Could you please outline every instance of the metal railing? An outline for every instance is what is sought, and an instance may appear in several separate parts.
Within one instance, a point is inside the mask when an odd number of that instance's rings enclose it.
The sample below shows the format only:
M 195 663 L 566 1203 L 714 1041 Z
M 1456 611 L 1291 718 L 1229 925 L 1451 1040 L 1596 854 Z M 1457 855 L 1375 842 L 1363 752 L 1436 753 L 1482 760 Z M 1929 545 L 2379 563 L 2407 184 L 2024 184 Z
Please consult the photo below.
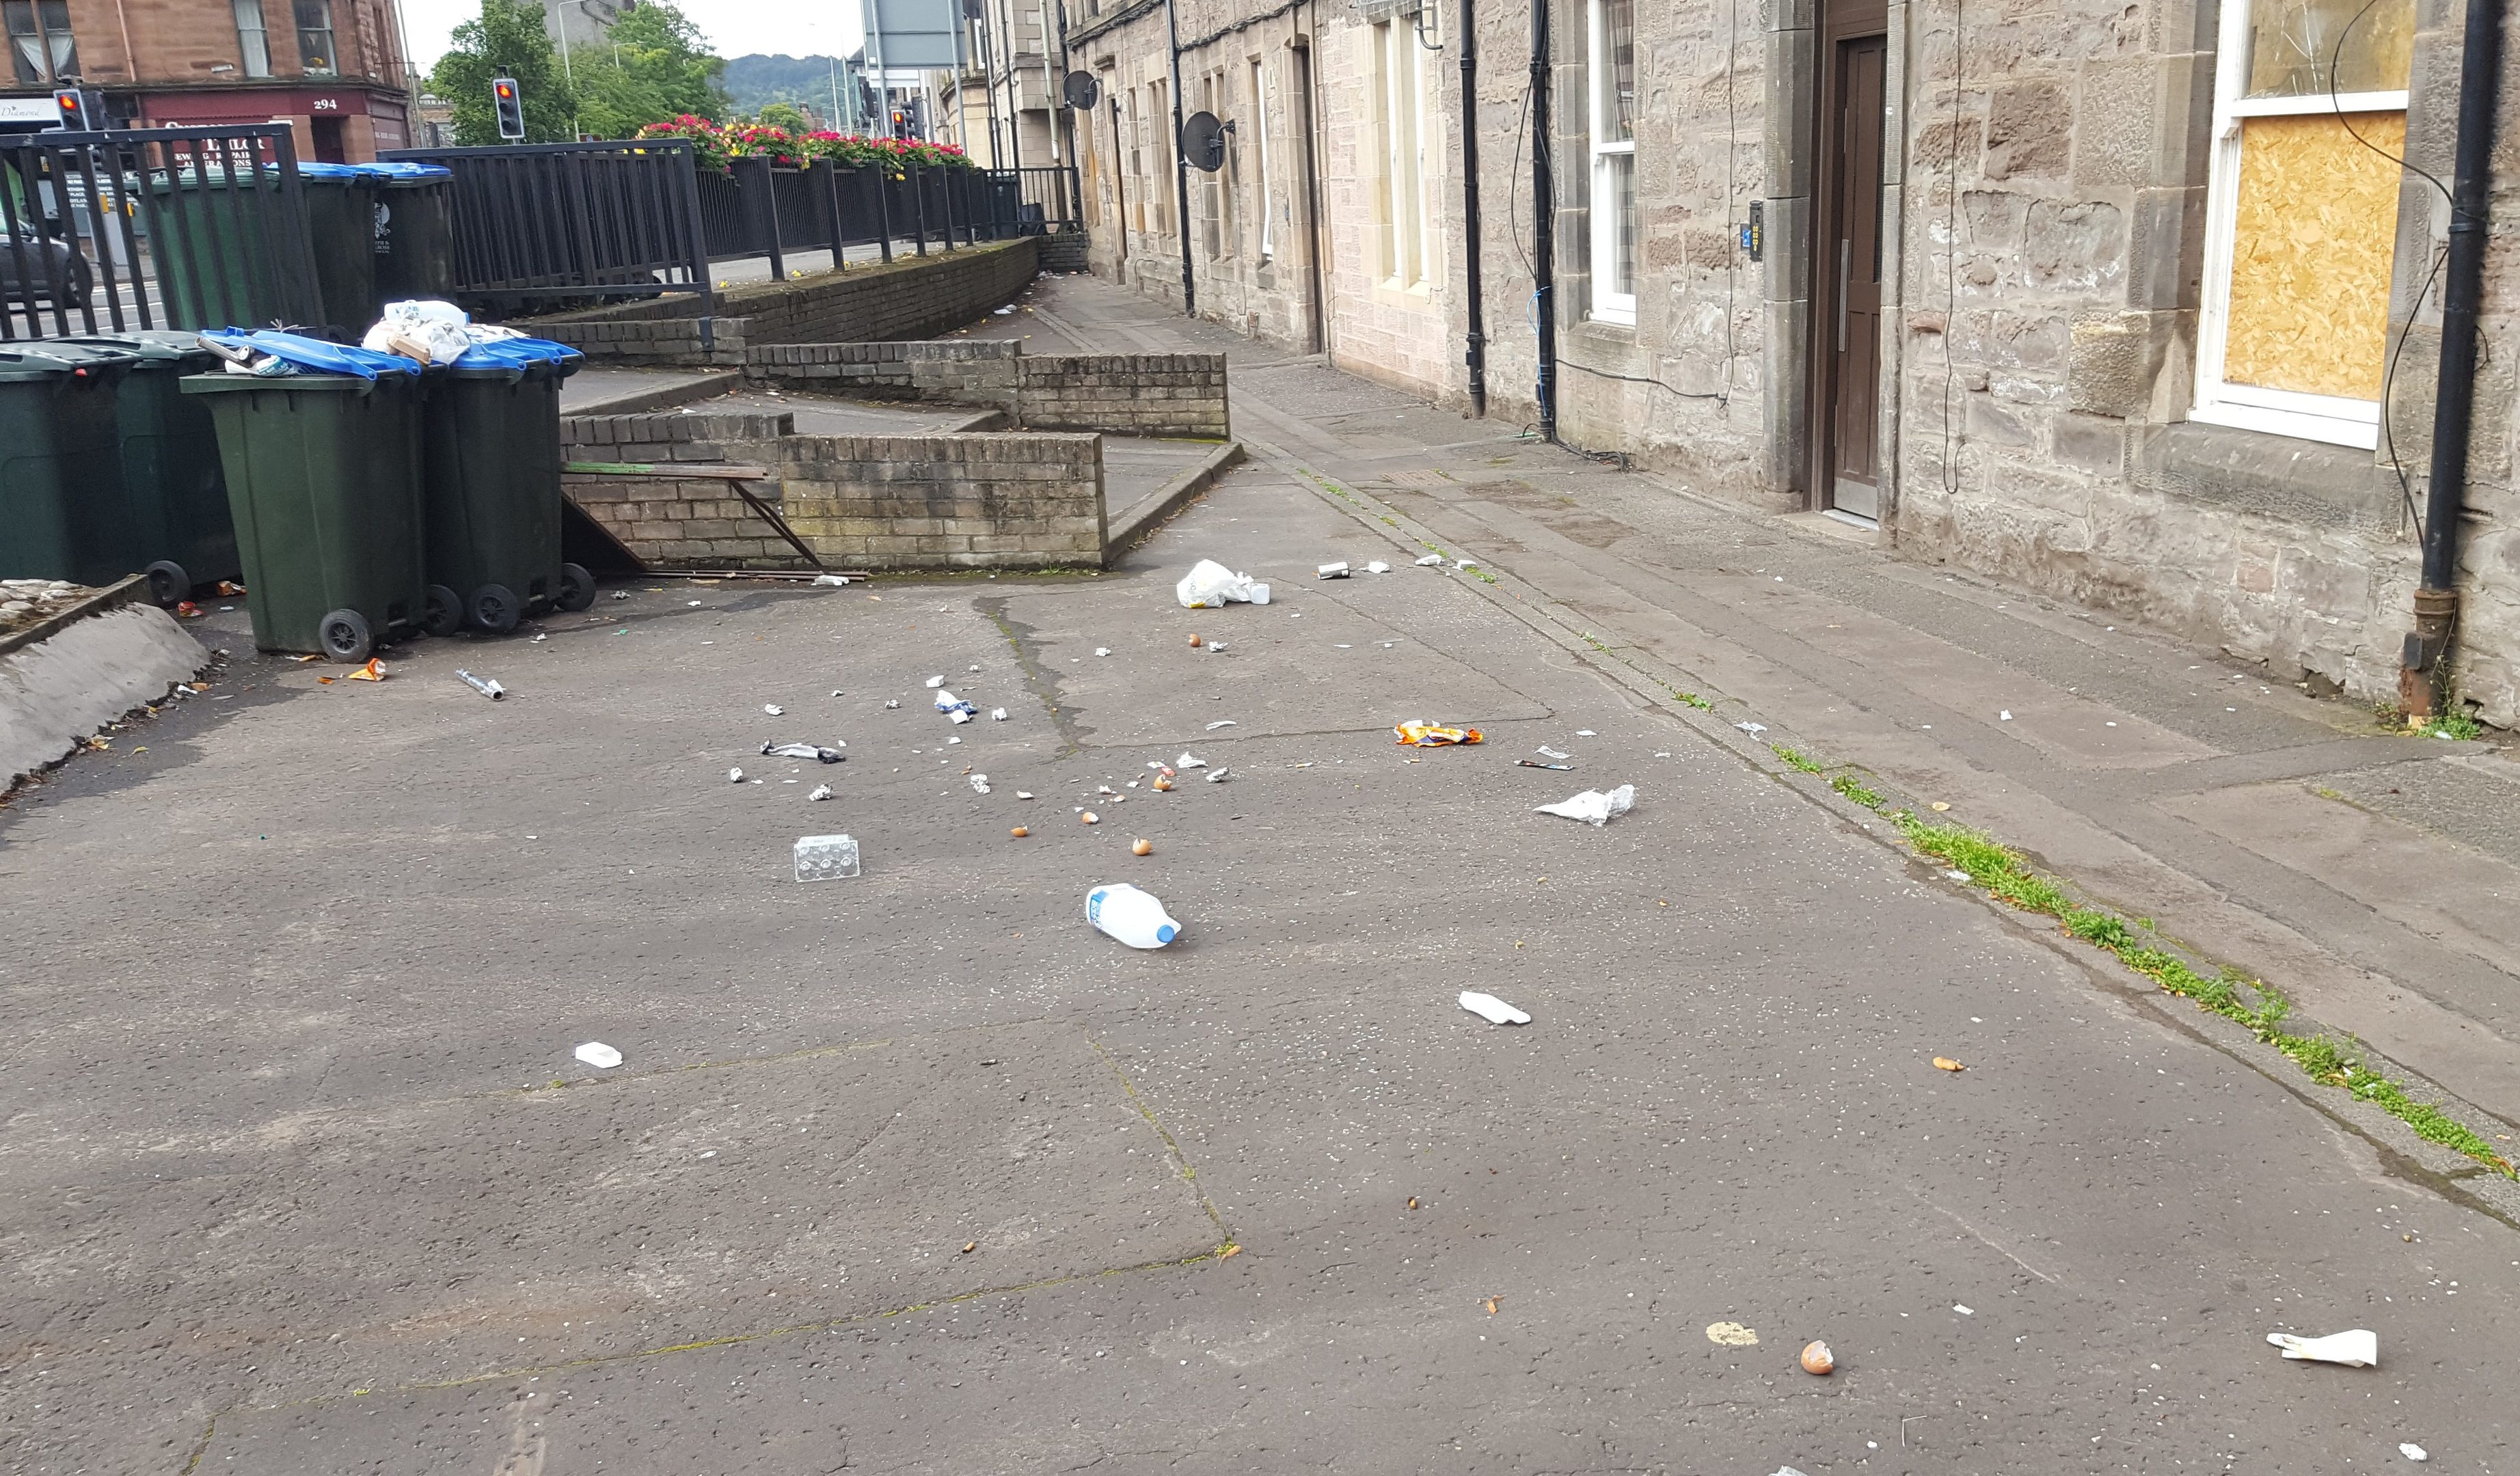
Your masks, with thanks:
M 0 139 L 0 341 L 126 331 L 306 323 L 320 314 L 300 183 L 289 125 L 29 133 Z
M 388 151 L 379 157 L 440 164 L 453 171 L 454 292 L 460 298 L 519 310 L 600 300 L 696 293 L 702 318 L 713 311 L 705 219 L 691 144 L 684 140 Z

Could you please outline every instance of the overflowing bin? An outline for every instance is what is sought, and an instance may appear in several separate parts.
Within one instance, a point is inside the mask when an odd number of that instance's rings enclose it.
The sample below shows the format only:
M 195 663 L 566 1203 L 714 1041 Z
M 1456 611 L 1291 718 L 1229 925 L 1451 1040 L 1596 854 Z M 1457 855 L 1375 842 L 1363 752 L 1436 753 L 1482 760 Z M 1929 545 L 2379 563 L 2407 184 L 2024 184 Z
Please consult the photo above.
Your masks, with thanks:
M 409 359 L 267 331 L 248 334 L 231 332 L 204 336 L 278 359 L 297 372 L 276 377 L 234 373 L 186 377 L 181 389 L 207 402 L 214 422 L 256 644 L 262 649 L 318 652 L 344 663 L 366 661 L 378 644 L 418 629 L 426 612 L 421 434 L 423 390 L 418 365 Z
M 139 357 L 128 350 L 50 341 L 41 349 L 0 351 L 0 577 L 60 579 L 85 585 L 108 585 L 136 568 L 116 410 L 119 387 Z
M 135 331 L 48 341 L 125 352 L 138 356 L 117 391 L 117 422 L 134 566 L 149 576 L 153 598 L 163 606 L 188 599 L 196 587 L 240 578 L 242 571 L 210 410 L 205 402 L 181 393 L 180 379 L 215 367 L 219 360 L 193 334 L 168 331 Z
M 562 512 L 560 387 L 583 360 L 575 350 L 544 339 L 516 338 L 475 344 L 443 368 L 430 370 L 424 423 L 428 589 L 426 627 L 432 634 L 450 634 L 465 625 L 495 634 L 508 632 L 528 610 L 588 608 L 596 597 L 591 573 L 561 559 Z

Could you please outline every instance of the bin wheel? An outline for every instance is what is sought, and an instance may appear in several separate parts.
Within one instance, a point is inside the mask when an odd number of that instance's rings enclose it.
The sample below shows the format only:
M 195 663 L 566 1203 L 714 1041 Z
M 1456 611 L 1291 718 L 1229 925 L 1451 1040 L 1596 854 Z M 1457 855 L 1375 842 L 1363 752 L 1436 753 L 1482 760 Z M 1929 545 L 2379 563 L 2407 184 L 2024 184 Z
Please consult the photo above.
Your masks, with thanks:
M 364 615 L 354 609 L 337 609 L 326 614 L 319 625 L 319 639 L 325 653 L 337 661 L 346 663 L 363 663 L 372 655 L 375 643 L 371 627 Z
M 470 604 L 470 613 L 475 625 L 494 634 L 504 634 L 514 630 L 518 622 L 521 608 L 520 603 L 512 591 L 503 585 L 494 583 L 481 586 L 472 593 Z
M 425 634 L 441 638 L 454 635 L 462 626 L 465 616 L 463 602 L 454 590 L 443 585 L 431 584 L 427 587 L 425 612 L 421 623 Z
M 162 607 L 171 607 L 190 598 L 194 587 L 190 574 L 179 564 L 170 560 L 159 560 L 149 565 L 144 572 L 149 582 L 152 599 Z
M 583 611 L 591 607 L 596 599 L 598 591 L 595 579 L 591 572 L 579 564 L 568 562 L 562 565 L 562 589 L 557 603 L 560 609 L 571 612 Z

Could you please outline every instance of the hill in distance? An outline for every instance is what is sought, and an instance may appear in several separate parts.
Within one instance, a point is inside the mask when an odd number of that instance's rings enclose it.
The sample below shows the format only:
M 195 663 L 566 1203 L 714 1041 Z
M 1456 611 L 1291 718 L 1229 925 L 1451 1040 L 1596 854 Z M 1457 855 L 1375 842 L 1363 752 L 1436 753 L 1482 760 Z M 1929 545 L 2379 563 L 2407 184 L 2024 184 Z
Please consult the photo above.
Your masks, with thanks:
M 749 116 L 771 102 L 812 107 L 823 112 L 831 112 L 833 59 L 820 55 L 800 57 L 753 54 L 727 61 L 721 84 L 737 112 Z

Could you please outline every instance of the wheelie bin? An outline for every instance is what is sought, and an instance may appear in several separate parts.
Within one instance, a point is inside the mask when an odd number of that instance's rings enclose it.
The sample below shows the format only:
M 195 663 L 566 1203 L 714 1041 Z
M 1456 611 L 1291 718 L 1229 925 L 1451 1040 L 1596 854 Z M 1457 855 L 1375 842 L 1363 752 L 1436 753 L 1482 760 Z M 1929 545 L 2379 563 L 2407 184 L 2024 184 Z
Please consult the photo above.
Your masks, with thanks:
M 583 362 L 576 350 L 546 340 L 525 338 L 476 344 L 444 368 L 429 370 L 424 423 L 428 578 L 426 630 L 441 636 L 467 625 L 492 634 L 510 632 L 528 610 L 585 610 L 597 592 L 590 572 L 562 559 L 561 382 Z
M 382 161 L 357 166 L 372 193 L 374 269 L 377 316 L 385 302 L 415 299 L 447 299 L 454 291 L 453 173 L 446 166 L 409 161 Z
M 240 578 L 242 570 L 210 410 L 205 402 L 182 394 L 180 379 L 214 368 L 219 361 L 192 333 L 144 330 L 49 341 L 135 353 L 139 359 L 121 383 L 116 401 L 121 460 L 136 566 L 149 577 L 153 598 L 169 607 L 190 597 L 197 587 Z
M 359 165 L 302 162 L 297 167 L 320 305 L 320 327 L 350 342 L 360 338 L 377 317 L 376 195 L 371 181 Z
M 136 569 L 122 465 L 116 406 L 119 387 L 139 356 L 128 351 L 53 342 L 43 349 L 0 350 L 0 577 L 60 579 L 90 586 L 108 585 Z
M 378 644 L 418 630 L 426 605 L 421 482 L 421 381 L 413 361 L 277 333 L 211 335 L 283 358 L 302 371 L 288 377 L 226 374 L 186 377 L 182 392 L 203 398 L 213 415 L 256 645 L 266 650 L 319 652 L 340 662 L 364 662 Z

